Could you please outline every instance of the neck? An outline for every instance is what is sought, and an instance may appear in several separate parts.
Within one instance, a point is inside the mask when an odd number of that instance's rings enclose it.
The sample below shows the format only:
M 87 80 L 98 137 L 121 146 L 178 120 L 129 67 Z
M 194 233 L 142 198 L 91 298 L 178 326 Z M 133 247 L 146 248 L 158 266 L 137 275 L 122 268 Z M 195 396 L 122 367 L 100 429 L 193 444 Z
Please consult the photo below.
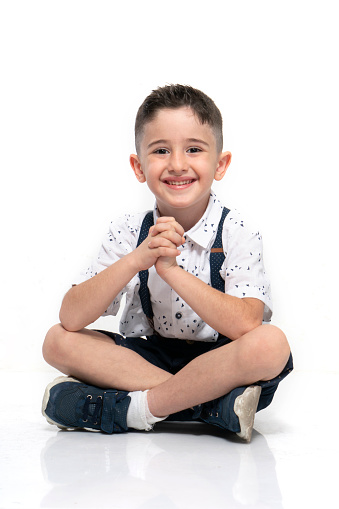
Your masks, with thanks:
M 204 214 L 208 204 L 208 200 L 204 207 L 200 207 L 196 209 L 192 207 L 182 209 L 182 208 L 165 209 L 161 208 L 157 205 L 158 212 L 159 216 L 163 216 L 174 217 L 177 222 L 182 226 L 185 232 L 189 231 L 201 218 Z

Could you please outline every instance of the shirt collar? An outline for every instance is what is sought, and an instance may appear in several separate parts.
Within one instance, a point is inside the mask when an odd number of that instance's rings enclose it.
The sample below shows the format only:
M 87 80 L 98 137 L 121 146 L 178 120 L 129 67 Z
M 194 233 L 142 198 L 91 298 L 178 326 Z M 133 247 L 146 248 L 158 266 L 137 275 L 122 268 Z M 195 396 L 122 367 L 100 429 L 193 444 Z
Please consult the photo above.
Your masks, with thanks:
M 206 249 L 214 238 L 221 218 L 223 207 L 221 203 L 214 192 L 211 190 L 210 198 L 205 212 L 203 216 L 189 231 L 185 232 L 185 237 L 187 237 L 195 243 Z M 156 205 L 154 206 L 154 222 L 159 217 Z

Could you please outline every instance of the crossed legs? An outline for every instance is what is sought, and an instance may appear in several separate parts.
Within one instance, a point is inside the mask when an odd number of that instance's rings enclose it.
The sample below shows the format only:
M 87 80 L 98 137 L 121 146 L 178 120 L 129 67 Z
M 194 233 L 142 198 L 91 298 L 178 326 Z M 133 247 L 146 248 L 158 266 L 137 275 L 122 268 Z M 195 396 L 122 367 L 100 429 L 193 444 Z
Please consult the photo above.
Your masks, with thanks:
M 285 336 L 280 329 L 270 325 L 262 325 L 229 344 L 208 352 L 194 359 L 175 375 L 169 373 L 153 365 L 131 350 L 117 345 L 104 334 L 86 329 L 78 332 L 68 332 L 59 323 L 48 331 L 43 347 L 43 354 L 46 361 L 64 374 L 73 376 L 86 383 L 106 388 L 113 388 L 127 391 L 148 390 L 148 403 L 150 411 L 154 416 L 162 417 L 220 397 L 237 387 L 249 385 L 261 380 L 269 380 L 280 374 L 286 364 L 290 353 L 289 346 Z

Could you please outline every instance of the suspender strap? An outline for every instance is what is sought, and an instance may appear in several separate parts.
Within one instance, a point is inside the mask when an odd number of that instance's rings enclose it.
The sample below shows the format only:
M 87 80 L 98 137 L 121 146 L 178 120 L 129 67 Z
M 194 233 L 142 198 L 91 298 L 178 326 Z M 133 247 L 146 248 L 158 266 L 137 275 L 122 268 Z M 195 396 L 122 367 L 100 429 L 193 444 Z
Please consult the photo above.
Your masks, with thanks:
M 150 322 L 153 320 L 153 313 L 151 304 L 150 295 L 147 283 L 148 281 L 148 270 L 144 270 L 139 272 L 140 283 L 139 294 L 143 311 Z M 138 241 L 137 247 L 147 238 L 150 227 L 154 225 L 153 212 L 148 212 L 145 217 L 142 223 Z
M 230 210 L 224 207 L 218 227 L 216 238 L 210 252 L 210 268 L 211 286 L 214 288 L 224 292 L 225 286 L 225 282 L 220 275 L 220 270 L 225 258 L 222 242 L 222 234 L 224 221 Z M 139 294 L 143 311 L 148 319 L 153 329 L 153 312 L 151 303 L 150 294 L 147 283 L 148 281 L 148 270 L 144 270 L 139 272 L 140 283 Z M 148 212 L 145 217 L 142 223 L 138 241 L 137 247 L 147 238 L 150 227 L 154 224 L 153 212 Z
M 211 286 L 214 288 L 223 292 L 225 291 L 225 282 L 221 276 L 219 272 L 224 261 L 225 257 L 223 249 L 222 238 L 222 234 L 224 221 L 226 217 L 230 210 L 225 207 L 224 206 L 221 218 L 219 223 L 216 237 L 213 245 L 210 252 L 210 268 Z

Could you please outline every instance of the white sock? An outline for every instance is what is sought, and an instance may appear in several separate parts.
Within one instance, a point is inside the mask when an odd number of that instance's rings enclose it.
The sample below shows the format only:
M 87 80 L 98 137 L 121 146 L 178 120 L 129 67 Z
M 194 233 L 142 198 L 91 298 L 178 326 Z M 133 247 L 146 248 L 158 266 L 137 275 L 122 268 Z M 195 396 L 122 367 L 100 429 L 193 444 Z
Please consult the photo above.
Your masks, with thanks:
M 133 391 L 128 394 L 131 398 L 131 399 L 127 414 L 127 427 L 139 430 L 144 430 L 148 431 L 152 429 L 154 424 L 161 421 L 165 419 L 166 417 L 159 418 L 152 415 L 148 408 L 147 395 L 147 391 Z

